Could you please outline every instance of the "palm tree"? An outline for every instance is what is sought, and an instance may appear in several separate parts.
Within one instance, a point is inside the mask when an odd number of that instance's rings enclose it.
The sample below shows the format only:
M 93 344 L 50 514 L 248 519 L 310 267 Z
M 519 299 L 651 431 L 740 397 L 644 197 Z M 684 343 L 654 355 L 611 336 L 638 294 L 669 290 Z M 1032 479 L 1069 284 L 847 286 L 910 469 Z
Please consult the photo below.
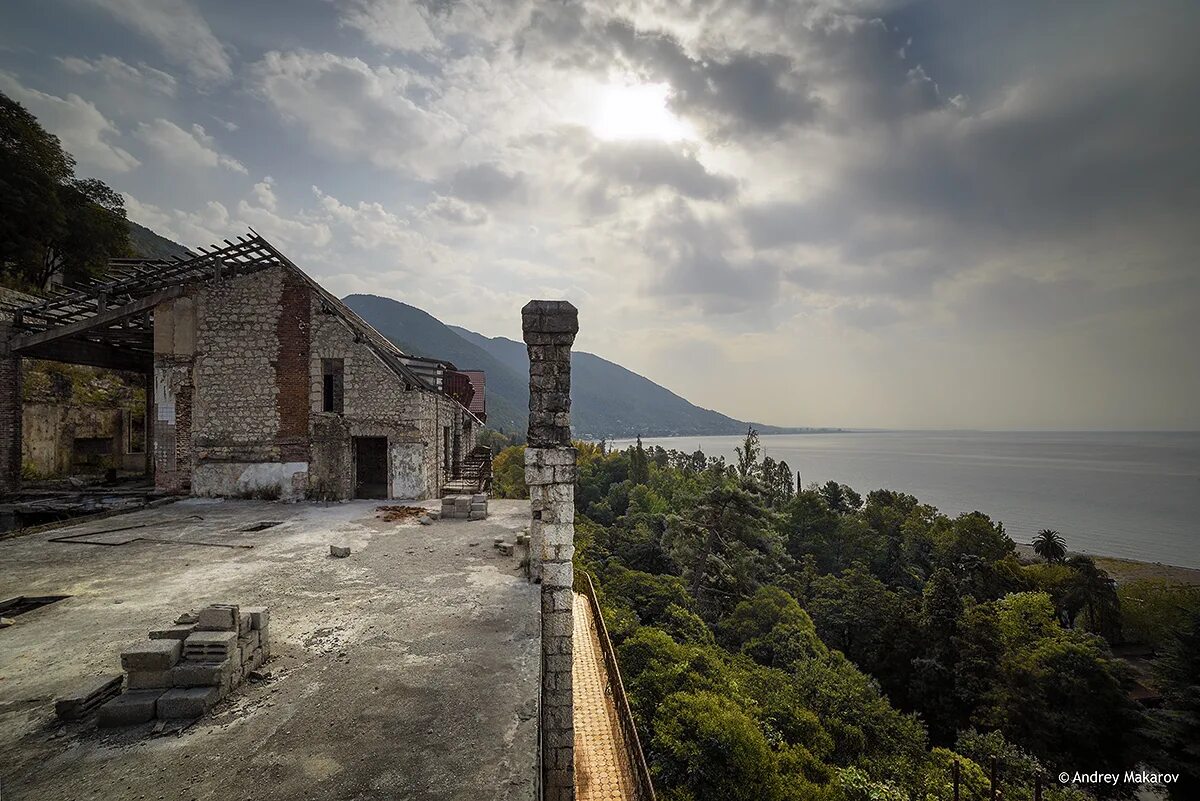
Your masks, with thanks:
M 1035 553 L 1045 559 L 1047 563 L 1063 562 L 1067 555 L 1065 540 L 1060 533 L 1054 530 L 1042 529 L 1032 543 Z

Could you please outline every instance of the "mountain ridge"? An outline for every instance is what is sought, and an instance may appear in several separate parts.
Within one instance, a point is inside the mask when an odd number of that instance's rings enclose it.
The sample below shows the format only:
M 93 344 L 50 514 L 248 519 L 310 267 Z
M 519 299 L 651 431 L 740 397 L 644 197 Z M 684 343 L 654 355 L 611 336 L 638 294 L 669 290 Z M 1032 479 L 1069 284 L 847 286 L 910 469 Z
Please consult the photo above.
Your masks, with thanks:
M 637 436 L 695 436 L 744 433 L 750 424 L 763 433 L 787 433 L 807 430 L 750 423 L 696 405 L 661 385 L 620 365 L 585 351 L 572 351 L 572 419 L 576 436 L 587 438 L 623 438 Z M 417 307 L 377 295 L 351 294 L 342 301 L 403 350 L 415 355 L 445 359 L 462 369 L 483 369 L 487 375 L 488 426 L 507 432 L 524 431 L 528 404 L 528 362 L 525 344 L 503 337 L 488 337 L 461 326 L 446 324 Z

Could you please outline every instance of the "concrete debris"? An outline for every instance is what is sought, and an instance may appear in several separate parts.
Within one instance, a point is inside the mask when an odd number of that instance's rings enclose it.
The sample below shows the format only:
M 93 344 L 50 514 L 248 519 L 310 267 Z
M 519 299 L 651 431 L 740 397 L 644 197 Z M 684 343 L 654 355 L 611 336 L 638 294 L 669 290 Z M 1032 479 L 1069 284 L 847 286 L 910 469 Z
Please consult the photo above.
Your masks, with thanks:
M 195 625 L 198 621 L 198 617 L 194 614 L 190 612 L 185 612 L 177 617 L 174 622 L 177 625 Z
M 351 555 L 351 549 L 347 546 L 342 546 L 330 545 L 330 556 L 338 558 L 345 558 Z
M 379 514 L 380 519 L 386 522 L 396 522 L 406 520 L 412 518 L 419 518 L 425 515 L 427 511 L 423 507 L 419 507 L 400 505 L 389 505 L 387 506 L 380 506 L 375 509 Z
M 198 631 L 189 636 L 183 643 L 183 654 L 188 661 L 199 662 L 219 662 L 229 658 L 237 651 L 238 645 L 237 633 L 233 631 L 221 632 L 202 632 Z
M 58 717 L 64 720 L 75 720 L 86 716 L 113 697 L 121 693 L 123 678 L 121 674 L 112 674 L 90 679 L 71 693 L 56 699 L 55 710 Z
M 418 524 L 427 526 L 432 524 L 433 520 L 429 515 L 423 515 L 418 518 Z
M 203 715 L 246 678 L 264 678 L 257 671 L 269 656 L 269 608 L 264 606 L 242 607 L 231 604 L 213 604 L 194 615 L 187 613 L 178 619 L 191 618 L 196 624 L 183 624 L 151 631 L 149 640 L 126 649 L 121 655 L 128 691 L 121 696 L 122 675 L 111 675 L 92 680 L 73 693 L 56 700 L 56 712 L 63 720 L 76 720 L 96 711 L 98 725 L 104 727 L 141 724 L 154 720 L 194 719 Z
M 195 628 L 196 632 L 215 631 L 237 631 L 240 623 L 240 611 L 238 606 L 226 604 L 213 604 L 203 609 L 198 613 Z
M 195 629 L 195 624 L 190 624 L 186 625 L 176 625 L 162 629 L 149 631 L 149 639 L 175 639 L 182 640 L 187 638 Z
M 166 691 L 162 689 L 131 691 L 110 700 L 97 710 L 97 725 L 101 727 L 109 727 L 142 724 L 155 719 L 159 699 Z
M 135 644 L 124 650 L 121 654 L 121 664 L 126 671 L 151 670 L 161 671 L 168 670 L 178 662 L 181 654 L 181 641 L 176 639 L 155 639 Z

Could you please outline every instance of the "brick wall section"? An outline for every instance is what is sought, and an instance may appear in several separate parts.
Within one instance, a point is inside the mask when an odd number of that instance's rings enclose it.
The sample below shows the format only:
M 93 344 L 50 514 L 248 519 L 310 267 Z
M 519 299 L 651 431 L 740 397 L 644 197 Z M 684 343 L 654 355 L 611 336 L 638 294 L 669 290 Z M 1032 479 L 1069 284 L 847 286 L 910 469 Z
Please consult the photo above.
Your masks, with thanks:
M 280 311 L 276 326 L 277 351 L 275 359 L 275 375 L 277 388 L 278 440 L 282 462 L 310 462 L 309 438 L 310 382 L 309 369 L 311 288 L 297 275 L 288 269 L 282 276 Z
M 570 351 L 578 329 L 577 312 L 573 305 L 560 301 L 532 301 L 522 309 L 523 334 L 530 360 L 529 424 L 525 474 L 531 500 L 531 574 L 541 582 L 542 645 L 543 677 L 541 700 L 542 777 L 544 798 L 548 801 L 572 801 L 575 797 L 573 687 L 572 683 L 573 625 L 574 486 L 576 477 L 576 453 L 570 438 Z
M 11 352 L 9 343 L 13 333 L 11 323 L 6 320 L 0 320 L 0 495 L 19 490 L 21 463 L 22 418 L 22 381 L 21 358 Z
M 191 357 L 155 353 L 153 408 L 153 439 L 152 448 L 155 484 L 157 488 L 172 492 L 188 492 L 191 484 L 191 433 L 193 388 L 192 373 L 192 361 Z

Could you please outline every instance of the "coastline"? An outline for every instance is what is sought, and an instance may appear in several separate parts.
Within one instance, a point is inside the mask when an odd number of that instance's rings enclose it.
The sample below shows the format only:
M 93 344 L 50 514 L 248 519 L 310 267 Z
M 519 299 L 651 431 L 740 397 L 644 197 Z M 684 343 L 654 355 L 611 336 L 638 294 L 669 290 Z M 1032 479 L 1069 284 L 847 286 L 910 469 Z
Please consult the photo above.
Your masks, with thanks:
M 1177 584 L 1200 586 L 1200 569 L 1162 563 L 1071 551 L 1068 556 L 1090 556 L 1095 560 L 1097 567 L 1104 569 L 1118 584 L 1145 579 L 1158 579 Z M 1031 563 L 1042 561 L 1034 552 L 1032 544 L 1016 543 L 1017 553 L 1023 562 Z

